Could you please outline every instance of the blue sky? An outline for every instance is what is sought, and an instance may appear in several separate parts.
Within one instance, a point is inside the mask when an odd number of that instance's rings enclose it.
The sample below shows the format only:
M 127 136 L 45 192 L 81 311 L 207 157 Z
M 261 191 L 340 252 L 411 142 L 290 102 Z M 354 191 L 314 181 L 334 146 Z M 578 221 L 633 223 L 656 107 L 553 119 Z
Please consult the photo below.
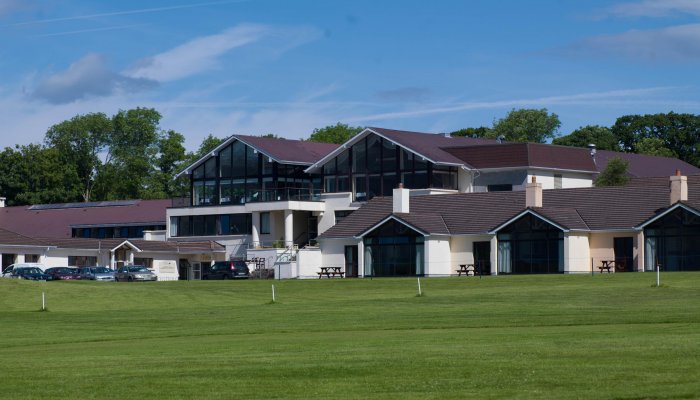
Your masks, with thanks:
M 572 1 L 555 0 L 509 1 L 386 0 L 318 1 L 295 0 L 203 1 L 193 0 L 141 1 L 0 0 L 0 147 L 40 142 L 49 126 L 82 113 L 102 111 L 110 115 L 123 108 L 152 107 L 164 114 L 160 127 L 184 133 L 189 150 L 197 147 L 205 135 L 258 134 L 274 133 L 289 138 L 307 137 L 315 128 L 337 123 L 445 133 L 465 127 L 489 126 L 513 108 L 547 108 L 562 120 L 561 135 L 587 124 L 611 125 L 620 115 L 666 112 L 700 113 L 700 0 Z

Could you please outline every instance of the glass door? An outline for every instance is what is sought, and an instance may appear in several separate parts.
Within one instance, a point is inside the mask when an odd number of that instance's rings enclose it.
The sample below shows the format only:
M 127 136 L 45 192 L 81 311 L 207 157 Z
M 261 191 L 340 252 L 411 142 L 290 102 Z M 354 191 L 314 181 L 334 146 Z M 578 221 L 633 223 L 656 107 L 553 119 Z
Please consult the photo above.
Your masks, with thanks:
M 358 245 L 352 246 L 345 246 L 345 277 L 358 277 Z

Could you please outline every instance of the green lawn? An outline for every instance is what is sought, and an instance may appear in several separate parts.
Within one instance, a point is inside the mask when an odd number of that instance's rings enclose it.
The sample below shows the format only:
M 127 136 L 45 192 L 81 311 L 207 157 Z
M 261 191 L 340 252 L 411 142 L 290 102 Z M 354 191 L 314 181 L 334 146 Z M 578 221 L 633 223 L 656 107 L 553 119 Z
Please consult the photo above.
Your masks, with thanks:
M 656 277 L 648 272 L 589 276 L 527 276 L 421 279 L 424 295 L 418 298 L 415 279 L 118 283 L 72 282 L 28 282 L 0 278 L 0 398 L 74 399 L 78 398 L 305 399 L 314 398 L 459 399 L 472 398 L 633 399 L 700 398 L 700 273 L 669 273 L 662 275 L 663 288 L 651 287 Z M 40 312 L 42 290 L 46 293 L 48 312 Z M 276 285 L 277 303 L 271 305 L 271 283 Z

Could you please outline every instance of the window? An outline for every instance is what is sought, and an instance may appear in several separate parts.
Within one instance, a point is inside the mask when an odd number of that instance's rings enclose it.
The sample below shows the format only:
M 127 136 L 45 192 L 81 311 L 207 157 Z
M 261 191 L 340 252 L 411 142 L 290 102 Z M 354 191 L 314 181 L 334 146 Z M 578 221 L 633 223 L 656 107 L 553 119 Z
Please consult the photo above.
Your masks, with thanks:
M 337 210 L 333 213 L 335 213 L 335 217 L 336 223 L 337 225 L 339 223 L 353 212 L 353 210 Z
M 270 234 L 270 213 L 268 212 L 262 212 L 264 213 L 260 213 L 260 234 Z
M 487 188 L 489 192 L 506 191 L 512 191 L 512 184 L 496 184 L 494 185 L 488 185 Z
M 77 267 L 92 266 L 97 266 L 97 257 L 93 256 L 68 256 L 68 265 Z
M 153 259 L 151 258 L 134 258 L 134 265 L 140 265 L 144 266 L 149 269 L 153 269 Z
M 170 220 L 170 237 L 174 237 L 178 236 L 178 227 L 179 217 L 171 217 Z
M 554 189 L 561 189 L 563 186 L 563 178 L 562 174 L 554 174 Z
M 35 263 L 39 262 L 39 255 L 37 254 L 25 254 L 24 256 L 25 262 L 30 263 Z
M 231 146 L 227 146 L 224 150 L 221 151 L 220 156 L 220 177 L 230 177 L 231 175 L 232 161 Z
M 235 235 L 250 234 L 252 230 L 252 223 L 251 214 L 231 214 L 229 215 L 220 215 L 220 221 L 221 229 L 220 231 L 222 235 Z

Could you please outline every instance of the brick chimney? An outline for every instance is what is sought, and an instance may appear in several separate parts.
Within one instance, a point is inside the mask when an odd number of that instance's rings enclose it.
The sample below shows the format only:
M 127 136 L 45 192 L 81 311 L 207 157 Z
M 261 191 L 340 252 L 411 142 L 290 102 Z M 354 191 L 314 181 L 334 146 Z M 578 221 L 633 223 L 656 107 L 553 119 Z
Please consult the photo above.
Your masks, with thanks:
M 531 208 L 538 207 L 542 207 L 543 203 L 542 184 L 536 182 L 536 177 L 532 176 L 532 183 L 527 183 L 525 188 L 526 194 L 526 207 Z
M 399 187 L 393 189 L 393 213 L 409 213 L 409 202 L 410 190 L 403 187 L 403 183 L 399 183 Z
M 675 175 L 670 177 L 670 204 L 672 205 L 680 201 L 688 201 L 688 189 L 687 178 L 686 176 L 682 176 L 680 170 L 676 170 Z

